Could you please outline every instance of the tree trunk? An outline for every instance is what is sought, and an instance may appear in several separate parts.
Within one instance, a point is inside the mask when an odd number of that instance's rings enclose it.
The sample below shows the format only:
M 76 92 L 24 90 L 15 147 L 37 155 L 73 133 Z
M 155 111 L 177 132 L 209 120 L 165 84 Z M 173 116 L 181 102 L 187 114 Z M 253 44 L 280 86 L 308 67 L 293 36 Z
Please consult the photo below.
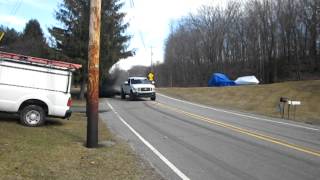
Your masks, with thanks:
M 85 91 L 87 79 L 87 75 L 86 72 L 83 72 L 83 76 L 82 74 L 83 77 L 81 81 L 80 92 L 79 96 L 79 100 L 84 100 L 85 96 Z

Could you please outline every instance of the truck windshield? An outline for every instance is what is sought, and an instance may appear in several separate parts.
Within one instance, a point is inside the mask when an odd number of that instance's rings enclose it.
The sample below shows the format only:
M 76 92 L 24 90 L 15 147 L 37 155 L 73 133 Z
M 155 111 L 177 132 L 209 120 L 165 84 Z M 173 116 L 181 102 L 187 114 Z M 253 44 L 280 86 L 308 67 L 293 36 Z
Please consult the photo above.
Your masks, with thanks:
M 149 80 L 145 79 L 132 79 L 131 82 L 131 84 L 151 84 L 151 82 Z

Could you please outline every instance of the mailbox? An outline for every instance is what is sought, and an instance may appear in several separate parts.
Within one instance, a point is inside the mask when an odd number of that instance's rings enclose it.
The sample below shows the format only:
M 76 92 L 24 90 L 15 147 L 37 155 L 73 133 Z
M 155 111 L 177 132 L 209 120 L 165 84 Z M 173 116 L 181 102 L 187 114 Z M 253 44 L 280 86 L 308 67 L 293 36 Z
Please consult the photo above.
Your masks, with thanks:
M 301 105 L 301 101 L 288 101 L 288 104 L 294 106 Z
M 290 108 L 293 107 L 293 117 L 295 121 L 296 107 L 300 105 L 301 105 L 301 101 L 291 100 L 289 98 L 285 97 L 280 97 L 279 101 L 279 105 L 281 116 L 283 119 L 285 116 L 284 117 L 285 113 L 285 107 L 287 103 L 288 105 L 287 104 L 287 108 L 288 120 L 289 118 L 290 112 Z

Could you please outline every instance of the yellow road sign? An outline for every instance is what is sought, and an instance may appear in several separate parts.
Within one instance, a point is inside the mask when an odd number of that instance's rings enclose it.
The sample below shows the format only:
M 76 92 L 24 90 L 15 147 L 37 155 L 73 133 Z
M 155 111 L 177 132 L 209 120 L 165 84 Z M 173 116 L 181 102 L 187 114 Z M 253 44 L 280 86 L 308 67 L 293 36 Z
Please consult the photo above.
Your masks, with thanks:
M 2 39 L 3 38 L 5 33 L 4 32 L 0 32 L 0 43 Z
M 154 75 L 151 71 L 148 75 L 148 79 L 151 81 L 154 81 Z

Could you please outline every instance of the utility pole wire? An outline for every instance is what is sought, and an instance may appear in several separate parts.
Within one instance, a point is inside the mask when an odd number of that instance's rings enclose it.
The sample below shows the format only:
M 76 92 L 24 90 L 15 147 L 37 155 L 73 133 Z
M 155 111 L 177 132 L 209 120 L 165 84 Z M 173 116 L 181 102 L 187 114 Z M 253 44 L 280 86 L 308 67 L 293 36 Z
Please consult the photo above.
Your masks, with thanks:
M 144 38 L 141 30 L 139 28 L 138 30 L 141 42 L 145 50 L 148 49 L 146 47 Z M 128 2 L 130 2 L 130 6 L 133 10 L 135 8 L 134 1 L 135 0 L 131 0 Z M 135 17 L 133 14 L 132 18 L 135 19 Z
M 21 6 L 22 2 L 22 0 L 19 1 L 19 0 L 16 2 L 16 4 L 12 10 L 10 14 L 11 14 L 11 16 L 17 15 L 16 14 L 17 12 Z
M 134 7 L 134 1 L 132 0 L 130 0 L 130 4 L 131 8 Z
M 140 38 L 144 48 L 146 49 L 146 48 L 143 36 L 141 31 L 139 31 Z
M 22 0 L 17 0 L 12 10 L 11 11 L 10 15 L 13 16 L 15 16 L 21 6 L 22 2 Z M 0 32 L 0 41 L 1 41 L 5 34 L 5 32 Z M 5 27 L 8 27 L 9 22 L 7 22 Z

